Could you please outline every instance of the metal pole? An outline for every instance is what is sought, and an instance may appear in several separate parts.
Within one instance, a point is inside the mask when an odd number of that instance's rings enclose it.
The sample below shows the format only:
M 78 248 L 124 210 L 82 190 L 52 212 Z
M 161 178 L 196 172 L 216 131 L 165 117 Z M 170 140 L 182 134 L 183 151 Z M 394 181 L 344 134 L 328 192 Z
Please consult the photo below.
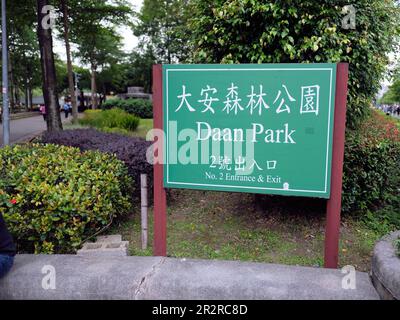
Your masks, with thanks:
M 142 174 L 140 175 L 141 179 L 141 234 L 142 250 L 146 250 L 147 249 L 148 241 L 148 205 L 147 178 L 147 174 Z
M 6 17 L 6 0 L 2 0 L 1 6 L 2 8 L 2 83 L 3 89 L 2 87 L 3 99 L 2 115 L 3 121 L 3 145 L 9 145 L 10 128 L 9 117 L 8 80 L 8 55 L 7 40 Z
M 154 216 L 154 256 L 167 256 L 167 210 L 166 193 L 163 184 L 163 162 L 159 162 L 153 164 L 154 172 L 154 202 L 153 206 Z M 155 129 L 163 130 L 163 124 L 162 87 L 163 89 L 162 80 L 162 65 L 153 65 L 153 102 L 154 124 Z M 162 158 L 163 150 L 163 140 L 160 147 L 157 151 L 160 158 Z
M 325 242 L 325 268 L 332 268 L 336 269 L 338 266 L 339 244 L 340 228 L 341 204 L 342 190 L 342 182 L 344 151 L 345 135 L 346 109 L 348 73 L 348 63 L 338 63 L 337 68 L 336 93 L 335 102 L 334 127 L 333 137 L 332 158 L 331 181 L 331 196 L 327 203 L 326 223 Z

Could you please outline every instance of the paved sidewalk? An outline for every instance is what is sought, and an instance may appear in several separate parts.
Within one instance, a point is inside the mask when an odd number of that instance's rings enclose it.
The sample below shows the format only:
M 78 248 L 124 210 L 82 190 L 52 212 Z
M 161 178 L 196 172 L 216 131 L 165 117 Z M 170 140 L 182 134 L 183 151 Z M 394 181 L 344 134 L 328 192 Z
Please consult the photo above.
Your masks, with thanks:
M 209 299 L 239 299 L 250 300 L 254 299 L 311 300 L 355 300 L 374 300 L 380 298 L 372 285 L 368 273 L 355 272 L 355 289 L 343 289 L 342 284 L 345 275 L 339 270 L 234 261 L 202 260 L 155 257 L 140 257 L 136 256 L 126 257 L 82 257 L 75 255 L 18 255 L 12 270 L 4 279 L 0 280 L 0 299 L 99 299 L 122 299 L 135 300 L 146 299 L 177 300 L 192 299 L 198 300 Z M 52 288 L 42 288 L 44 277 L 53 281 Z
M 25 118 L 13 120 L 10 121 L 10 144 L 21 142 L 25 140 L 28 140 L 38 135 L 42 132 L 46 130 L 46 124 L 42 116 L 40 114 Z M 0 128 L 0 146 L 2 146 L 3 132 L 3 126 L 1 123 Z M 66 119 L 62 113 L 61 118 L 63 123 L 67 123 L 71 121 L 72 117 Z

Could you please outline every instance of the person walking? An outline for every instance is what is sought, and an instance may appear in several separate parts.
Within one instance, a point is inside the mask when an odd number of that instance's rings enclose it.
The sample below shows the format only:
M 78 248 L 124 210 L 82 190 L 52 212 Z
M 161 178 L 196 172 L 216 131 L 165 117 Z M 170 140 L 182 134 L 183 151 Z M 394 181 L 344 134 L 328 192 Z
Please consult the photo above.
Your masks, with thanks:
M 65 115 L 65 119 L 67 119 L 70 111 L 70 106 L 66 100 L 63 106 L 63 108 Z
M 8 230 L 6 226 L 5 222 L 1 213 L 0 214 L 0 278 L 4 277 L 10 270 L 13 267 L 14 257 L 16 253 L 16 248 L 11 235 Z
M 46 108 L 44 104 L 41 104 L 39 108 L 39 110 L 43 117 L 44 121 L 48 120 L 47 119 Z
M 72 114 L 72 105 L 71 101 L 68 102 L 69 110 L 69 114 L 73 115 Z

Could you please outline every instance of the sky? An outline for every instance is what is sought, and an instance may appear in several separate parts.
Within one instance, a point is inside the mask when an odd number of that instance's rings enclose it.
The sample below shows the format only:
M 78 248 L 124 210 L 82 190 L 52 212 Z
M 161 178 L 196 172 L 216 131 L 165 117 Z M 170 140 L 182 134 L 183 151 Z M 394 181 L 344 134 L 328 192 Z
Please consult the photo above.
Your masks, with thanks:
M 131 51 L 135 48 L 138 43 L 138 39 L 133 34 L 133 33 L 129 27 L 121 27 L 117 29 L 123 38 L 123 50 L 127 52 Z M 54 45 L 53 50 L 62 60 L 66 60 L 65 43 L 61 40 L 54 38 Z M 139 11 L 143 4 L 143 0 L 126 0 L 131 4 L 134 11 Z M 75 64 L 79 61 L 74 61 Z M 73 44 L 71 48 L 74 48 Z

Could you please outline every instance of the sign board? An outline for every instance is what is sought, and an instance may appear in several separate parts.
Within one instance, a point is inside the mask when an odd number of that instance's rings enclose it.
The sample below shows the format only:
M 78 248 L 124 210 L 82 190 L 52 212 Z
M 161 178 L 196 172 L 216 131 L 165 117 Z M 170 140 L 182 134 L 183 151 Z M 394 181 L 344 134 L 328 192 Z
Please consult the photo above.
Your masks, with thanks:
M 168 65 L 163 65 L 163 128 L 165 132 L 164 167 L 164 188 L 183 188 L 315 197 L 330 198 L 332 150 L 337 64 L 313 64 Z

